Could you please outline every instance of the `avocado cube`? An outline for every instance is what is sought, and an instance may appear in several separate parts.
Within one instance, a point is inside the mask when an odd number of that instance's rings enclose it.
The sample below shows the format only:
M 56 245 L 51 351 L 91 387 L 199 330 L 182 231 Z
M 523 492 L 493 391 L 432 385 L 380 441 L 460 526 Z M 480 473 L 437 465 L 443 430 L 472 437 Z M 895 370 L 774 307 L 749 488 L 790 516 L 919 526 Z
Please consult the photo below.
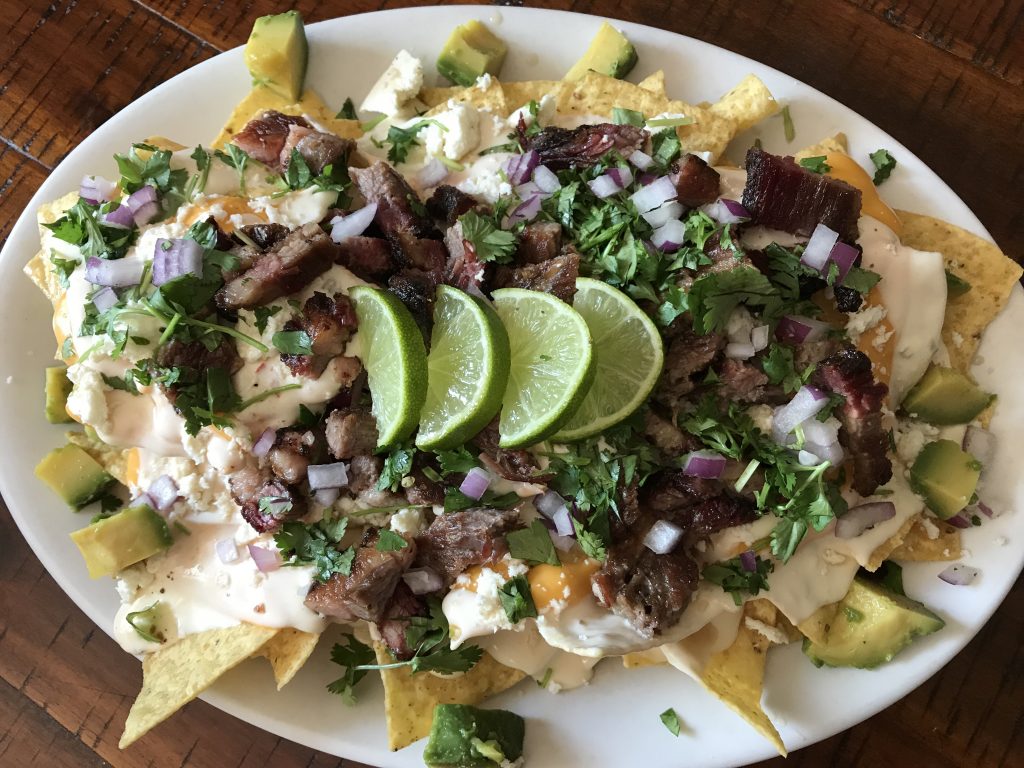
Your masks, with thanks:
M 65 366 L 55 366 L 46 368 L 45 389 L 45 413 L 47 420 L 51 423 L 68 423 L 73 421 L 66 410 L 67 399 L 73 386 L 67 375 L 67 370 Z
M 245 61 L 252 77 L 254 87 L 264 86 L 292 102 L 298 101 L 302 96 L 308 60 L 308 46 L 301 14 L 295 10 L 279 14 L 263 16 L 256 19 L 245 48 Z
M 35 468 L 35 474 L 61 496 L 68 505 L 76 510 L 83 508 L 100 497 L 103 493 L 115 480 L 96 460 L 80 447 L 70 444 L 52 451 L 43 458 Z
M 619 79 L 626 77 L 636 64 L 638 59 L 637 51 L 624 34 L 604 21 L 584 55 L 569 71 L 563 79 L 567 81 L 578 81 L 590 70 Z
M 905 397 L 902 404 L 903 410 L 909 414 L 934 425 L 966 424 L 978 416 L 994 399 L 994 395 L 984 392 L 965 375 L 953 369 L 932 365 Z
M 504 761 L 513 762 L 522 755 L 525 730 L 525 721 L 519 715 L 503 710 L 488 710 L 460 704 L 440 704 L 435 707 L 431 731 L 423 755 L 425 763 L 432 768 L 492 768 Z
M 438 58 L 436 66 L 440 74 L 452 82 L 465 87 L 472 87 L 478 78 L 486 73 L 497 75 L 500 71 L 507 52 L 507 46 L 483 24 L 475 19 L 456 27 L 448 39 Z
M 138 505 L 124 510 L 112 516 L 98 521 L 71 534 L 72 539 L 83 555 L 91 578 L 112 575 L 171 546 L 172 538 L 165 520 L 148 505 Z
M 914 491 L 923 497 L 928 508 L 944 521 L 954 516 L 967 506 L 976 490 L 981 470 L 979 462 L 956 443 L 949 440 L 940 440 L 927 444 L 920 452 L 911 468 L 911 485 Z
M 805 637 L 802 650 L 816 666 L 852 667 L 870 669 L 887 662 L 918 637 L 933 633 L 944 627 L 944 621 L 921 603 L 890 591 L 878 584 L 859 577 L 854 579 L 846 596 L 838 603 L 836 612 L 822 632 L 814 633 L 813 637 Z

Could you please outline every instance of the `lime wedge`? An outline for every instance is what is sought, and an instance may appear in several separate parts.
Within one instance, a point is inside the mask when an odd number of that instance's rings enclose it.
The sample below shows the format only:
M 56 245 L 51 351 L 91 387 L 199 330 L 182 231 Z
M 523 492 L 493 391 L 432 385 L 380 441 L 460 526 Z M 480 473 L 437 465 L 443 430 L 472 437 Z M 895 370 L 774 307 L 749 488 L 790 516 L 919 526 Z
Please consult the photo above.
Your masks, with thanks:
M 427 379 L 426 354 L 422 336 L 410 312 L 396 296 L 382 289 L 369 286 L 352 287 L 349 294 L 354 301 L 359 324 L 358 329 L 363 351 L 362 360 L 368 376 L 368 385 L 373 399 L 372 412 L 377 422 L 379 447 L 393 446 L 405 439 L 415 430 L 426 394 Z
M 550 294 L 516 288 L 504 288 L 493 292 L 494 306 L 508 333 L 511 351 L 511 362 L 508 383 L 504 392 L 499 427 L 501 448 L 516 448 L 532 445 L 554 434 L 580 405 L 592 382 L 595 368 L 590 334 L 583 318 L 569 305 Z
M 577 291 L 573 300 L 573 307 L 584 319 L 591 333 L 596 361 L 596 374 L 594 382 L 579 408 L 553 438 L 560 441 L 573 441 L 593 436 L 625 419 L 643 403 L 655 385 L 663 367 L 663 348 L 661 336 L 652 321 L 626 294 L 602 281 L 588 278 L 579 278 L 576 283 Z
M 427 360 L 428 378 L 426 400 L 419 418 L 419 431 L 415 444 L 422 450 L 443 450 L 458 447 L 482 430 L 499 411 L 508 377 L 510 360 L 509 340 L 498 316 L 488 303 L 448 285 L 439 285 L 434 309 L 430 351 Z

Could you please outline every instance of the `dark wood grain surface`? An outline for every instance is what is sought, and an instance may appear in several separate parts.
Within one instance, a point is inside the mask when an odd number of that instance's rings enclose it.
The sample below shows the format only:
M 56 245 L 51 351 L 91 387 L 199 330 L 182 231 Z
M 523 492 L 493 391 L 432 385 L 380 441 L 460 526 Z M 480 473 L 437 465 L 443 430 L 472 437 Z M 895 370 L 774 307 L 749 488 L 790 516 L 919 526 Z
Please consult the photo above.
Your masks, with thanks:
M 652 3 L 629 0 L 544 1 L 526 4 L 605 15 L 686 33 L 766 63 L 821 89 L 893 134 L 927 163 L 969 204 L 1005 251 L 1020 261 L 1024 250 L 1024 0 L 660 0 Z M 4 239 L 26 203 L 47 175 L 78 142 L 135 98 L 193 64 L 244 42 L 254 17 L 296 6 L 309 21 L 416 3 L 367 0 L 286 2 L 197 0 L 0 0 L 0 239 Z M 176 716 L 174 727 L 159 728 L 124 753 L 116 749 L 122 723 L 141 679 L 140 667 L 72 604 L 31 553 L 5 508 L 0 505 L 0 766 L 234 767 L 357 766 L 277 738 L 197 701 Z M 1024 583 L 1019 581 L 1002 607 L 974 641 L 941 672 L 897 704 L 855 728 L 768 766 L 1024 767 Z

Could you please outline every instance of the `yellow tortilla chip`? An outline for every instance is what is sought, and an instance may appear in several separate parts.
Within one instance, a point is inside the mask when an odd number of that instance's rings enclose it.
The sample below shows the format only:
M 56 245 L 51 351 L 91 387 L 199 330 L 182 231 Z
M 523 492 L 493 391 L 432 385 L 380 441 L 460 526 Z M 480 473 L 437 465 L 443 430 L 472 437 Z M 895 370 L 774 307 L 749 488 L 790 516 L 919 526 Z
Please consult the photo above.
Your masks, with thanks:
M 848 143 L 846 135 L 840 132 L 831 137 L 827 138 L 816 144 L 805 148 L 794 154 L 796 160 L 824 155 L 835 152 L 836 153 L 848 154 Z
M 750 74 L 715 103 L 710 106 L 710 111 L 715 115 L 731 122 L 734 135 L 750 128 L 763 119 L 779 112 L 779 106 L 765 84 L 756 75 Z
M 397 751 L 429 735 L 435 705 L 441 703 L 473 705 L 512 687 L 526 676 L 523 672 L 503 666 L 485 652 L 480 661 L 468 672 L 454 677 L 441 677 L 428 672 L 412 674 L 407 667 L 380 670 L 385 692 L 385 714 L 390 750 Z M 387 648 L 376 642 L 374 648 L 379 665 L 394 662 Z
M 948 350 L 952 367 L 963 372 L 968 370 L 973 359 L 982 334 L 1004 307 L 1014 286 L 1022 275 L 1022 268 L 1012 261 L 993 243 L 954 225 L 922 214 L 897 211 L 904 224 L 902 242 L 915 249 L 942 252 L 947 269 L 971 285 L 971 290 L 961 296 L 948 300 L 943 331 L 943 340 Z
M 64 291 L 49 259 L 49 255 L 40 251 L 28 261 L 23 268 L 24 272 L 54 305 L 58 302 Z M 41 238 L 45 231 L 42 224 L 51 224 L 63 216 L 65 212 L 77 202 L 79 196 L 77 191 L 67 194 L 51 202 L 42 204 L 37 211 L 37 219 Z
M 904 562 L 926 562 L 959 560 L 961 556 L 961 530 L 943 521 L 932 518 L 928 519 L 927 524 L 918 516 L 900 544 L 890 554 L 891 559 Z M 939 530 L 934 539 L 929 536 L 929 524 Z
M 915 523 L 917 516 L 915 515 L 906 520 L 897 532 L 873 551 L 868 561 L 865 565 L 866 570 L 873 572 L 877 570 L 885 560 L 890 558 L 895 549 L 899 547 L 902 543 Z
M 561 81 L 541 80 L 534 81 L 508 82 L 502 84 L 506 100 L 511 112 L 533 101 L 539 102 L 544 96 L 552 93 L 561 85 Z
M 617 79 L 589 70 L 580 80 L 573 82 L 563 82 L 557 86 L 556 101 L 558 113 L 570 114 L 592 115 L 607 118 L 612 114 L 613 108 L 618 107 L 638 111 L 649 117 L 669 111 L 684 111 L 669 109 L 670 101 L 664 97 L 631 83 Z
M 262 111 L 270 109 L 290 115 L 307 115 L 328 130 L 343 138 L 357 138 L 363 134 L 359 121 L 335 118 L 335 111 L 330 109 L 312 89 L 308 89 L 304 92 L 301 100 L 295 103 L 289 103 L 287 99 L 265 87 L 258 86 L 252 89 L 235 108 L 221 131 L 211 144 L 214 149 L 223 148 L 246 123 Z
M 124 749 L 176 712 L 210 686 L 222 675 L 252 655 L 275 635 L 278 630 L 249 624 L 241 624 L 233 627 L 213 630 L 187 636 L 170 646 L 147 656 L 143 661 L 143 686 L 128 715 L 119 747 Z
M 785 756 L 788 752 L 780 735 L 761 706 L 767 649 L 764 644 L 766 638 L 746 626 L 745 622 L 740 624 L 736 639 L 730 647 L 712 657 L 701 676 L 701 681 L 706 688 L 736 712 L 774 745 L 781 755 Z
M 429 108 L 433 108 L 447 103 L 447 101 L 466 89 L 464 86 L 449 86 L 445 87 L 424 87 L 416 97 Z
M 121 449 L 110 446 L 87 432 L 73 431 L 66 433 L 67 441 L 81 448 L 101 465 L 103 469 L 124 485 L 129 485 L 129 462 L 135 449 Z
M 278 690 L 282 689 L 299 671 L 313 652 L 321 635 L 290 628 L 283 628 L 253 655 L 265 657 L 271 664 Z
M 638 87 L 642 88 L 658 95 L 666 97 L 665 74 L 663 70 L 658 70 L 645 78 L 638 83 Z
M 623 664 L 625 668 L 630 669 L 661 665 L 665 665 L 668 663 L 663 652 L 658 646 L 644 651 L 633 652 L 626 654 L 622 657 Z
M 826 643 L 830 627 L 834 621 L 839 609 L 839 601 L 821 607 L 809 617 L 797 625 L 799 632 L 813 642 L 820 644 Z
M 511 110 L 506 99 L 503 86 L 497 79 L 492 77 L 487 80 L 485 88 L 477 85 L 467 88 L 458 88 L 445 99 L 432 107 L 424 116 L 429 117 L 446 110 L 448 101 L 452 100 L 458 103 L 467 103 L 480 110 L 487 110 L 502 117 L 507 117 Z

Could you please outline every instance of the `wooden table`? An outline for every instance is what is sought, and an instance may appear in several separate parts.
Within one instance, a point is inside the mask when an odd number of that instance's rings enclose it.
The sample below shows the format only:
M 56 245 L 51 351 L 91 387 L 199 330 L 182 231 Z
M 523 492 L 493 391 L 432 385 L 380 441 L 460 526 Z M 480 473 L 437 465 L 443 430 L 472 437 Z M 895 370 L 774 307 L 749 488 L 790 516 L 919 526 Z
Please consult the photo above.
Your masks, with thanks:
M 753 57 L 815 86 L 872 120 L 912 149 L 962 196 L 1009 254 L 1024 257 L 1024 0 L 957 0 L 660 0 L 579 0 L 528 4 L 611 16 L 671 29 Z M 0 520 L 0 766 L 136 767 L 147 766 L 356 766 L 277 738 L 197 701 L 123 754 L 116 745 L 128 707 L 140 684 L 140 667 L 77 609 L 42 568 L 21 537 L 4 506 Z M 183 0 L 1 0 L 0 11 L 0 238 L 5 237 L 32 194 L 70 149 L 129 102 L 184 69 L 245 41 L 254 17 L 287 7 L 269 0 L 242 3 Z M 1007 601 L 967 649 L 925 685 L 868 722 L 792 756 L 786 766 L 1024 766 L 1024 659 L 1018 643 L 1024 631 L 1024 582 L 1019 581 Z M 301 0 L 296 4 L 308 21 L 416 3 L 365 0 L 322 2 Z M 774 759 L 760 765 L 776 768 L 784 763 Z

